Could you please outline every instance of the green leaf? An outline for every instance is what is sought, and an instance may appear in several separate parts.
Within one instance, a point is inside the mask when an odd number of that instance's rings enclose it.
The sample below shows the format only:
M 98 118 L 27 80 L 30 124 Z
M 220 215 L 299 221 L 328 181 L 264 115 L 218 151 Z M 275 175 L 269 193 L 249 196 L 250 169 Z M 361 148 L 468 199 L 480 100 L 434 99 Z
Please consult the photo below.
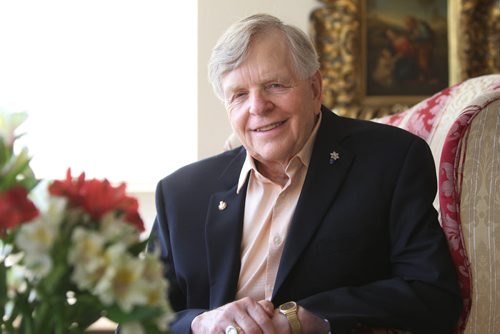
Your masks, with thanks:
M 147 239 L 131 246 L 128 250 L 132 255 L 137 257 L 140 253 L 145 251 L 148 240 Z
M 21 321 L 19 325 L 19 333 L 22 333 L 26 334 L 30 333 L 34 333 L 34 326 L 32 314 L 35 305 L 34 305 L 28 301 L 30 288 L 26 290 L 29 292 L 19 293 L 16 296 L 16 297 L 11 319 L 10 320 L 11 325 L 18 315 L 21 316 Z
M 52 271 L 40 282 L 39 287 L 39 292 L 42 299 L 56 296 L 62 291 L 67 291 L 67 287 L 64 284 L 66 280 L 63 279 L 67 273 L 68 267 L 62 264 L 55 262 Z
M 18 225 L 11 229 L 7 231 L 7 232 L 3 237 L 4 246 L 5 245 L 9 245 L 9 247 L 13 247 L 13 251 L 11 251 L 8 253 L 12 254 L 16 252 L 17 251 L 17 247 L 15 245 L 15 238 L 16 234 L 20 227 L 20 225 Z
M 9 164 L 13 163 L 12 164 L 8 170 L 7 170 L 3 172 L 7 172 L 2 176 L 2 179 L 0 185 L 0 191 L 4 191 L 9 189 L 17 183 L 18 179 L 18 175 L 22 173 L 25 169 L 29 167 L 29 160 L 25 161 L 19 161 L 21 160 L 14 162 L 9 162 Z
M 22 176 L 20 180 L 17 180 L 18 183 L 29 191 L 30 191 L 37 186 L 40 181 L 36 178 L 34 173 L 31 167 L 28 165 L 24 170 L 21 175 Z
M 54 321 L 54 313 L 57 313 L 57 310 L 53 309 L 49 303 L 45 302 L 40 302 L 36 307 L 33 321 L 34 325 L 34 328 L 36 328 L 37 332 L 44 333 L 53 332 L 49 330 L 53 327 Z
M 12 154 L 12 149 L 6 146 L 4 138 L 0 136 L 0 167 L 4 165 L 10 158 L 10 157 Z M 1 167 L 0 169 L 1 171 Z
M 145 333 L 152 334 L 165 334 L 170 332 L 166 331 L 168 332 L 162 331 L 160 330 L 155 323 L 151 322 L 145 322 L 147 323 L 143 323 L 142 325 L 144 329 Z
M 0 306 L 2 309 L 0 313 L 0 324 L 2 321 L 3 317 L 5 313 L 5 306 L 7 302 L 7 271 L 4 260 L 0 264 Z
M 106 317 L 113 321 L 117 323 L 122 323 L 134 321 L 141 322 L 151 319 L 157 318 L 163 314 L 163 310 L 159 307 L 143 306 L 138 306 L 134 308 L 131 312 L 125 312 L 116 305 L 112 306 L 107 308 L 106 311 Z
M 87 328 L 101 317 L 103 307 L 97 297 L 87 294 L 75 295 L 76 301 L 74 304 L 67 307 L 68 314 L 68 318 L 78 320 L 79 326 L 81 328 Z

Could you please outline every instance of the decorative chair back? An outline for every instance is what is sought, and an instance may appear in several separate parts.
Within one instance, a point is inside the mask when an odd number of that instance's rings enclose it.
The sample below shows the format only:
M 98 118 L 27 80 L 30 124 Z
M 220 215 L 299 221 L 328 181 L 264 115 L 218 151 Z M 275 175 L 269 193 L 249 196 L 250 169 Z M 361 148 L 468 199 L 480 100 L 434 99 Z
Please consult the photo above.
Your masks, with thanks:
M 440 222 L 447 238 L 451 254 L 457 269 L 464 306 L 462 314 L 456 328 L 455 333 L 500 333 L 500 259 L 500 74 L 493 74 L 470 79 L 441 91 L 404 112 L 374 120 L 403 128 L 425 139 L 430 146 L 436 162 L 438 182 L 438 193 L 434 204 L 439 214 Z

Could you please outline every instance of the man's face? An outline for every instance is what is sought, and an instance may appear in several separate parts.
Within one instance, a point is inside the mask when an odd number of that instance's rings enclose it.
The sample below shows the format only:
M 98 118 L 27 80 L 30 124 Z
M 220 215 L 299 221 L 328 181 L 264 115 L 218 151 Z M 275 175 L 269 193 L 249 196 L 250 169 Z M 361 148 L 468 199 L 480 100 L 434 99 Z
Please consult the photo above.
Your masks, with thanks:
M 319 71 L 309 78 L 300 80 L 294 72 L 287 45 L 281 33 L 277 31 L 272 31 L 256 37 L 252 42 L 249 52 L 244 62 L 237 68 L 224 75 L 222 79 L 222 85 L 225 106 L 232 127 L 244 146 L 253 158 L 265 165 L 278 163 L 285 166 L 288 162 L 305 144 L 314 126 L 315 120 L 315 115 L 319 114 L 321 103 L 321 79 Z

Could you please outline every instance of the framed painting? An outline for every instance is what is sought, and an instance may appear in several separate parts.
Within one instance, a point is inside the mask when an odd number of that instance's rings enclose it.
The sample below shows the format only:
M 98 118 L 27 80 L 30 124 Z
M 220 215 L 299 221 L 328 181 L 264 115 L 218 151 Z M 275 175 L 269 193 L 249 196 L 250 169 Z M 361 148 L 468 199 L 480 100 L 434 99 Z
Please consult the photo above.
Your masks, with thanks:
M 321 0 L 323 6 L 313 11 L 310 17 L 310 32 L 319 54 L 324 87 L 324 104 L 339 114 L 351 117 L 369 119 L 382 116 L 403 110 L 450 85 L 474 76 L 500 72 L 500 12 L 495 7 L 495 0 L 485 0 L 480 3 L 473 0 Z
M 365 98 L 365 102 L 371 104 L 397 103 L 403 101 L 411 103 L 416 102 L 433 93 L 445 88 L 449 85 L 448 62 L 448 47 L 447 0 L 429 0 L 425 1 L 415 0 L 366 0 L 361 2 L 360 18 L 361 38 L 361 93 Z

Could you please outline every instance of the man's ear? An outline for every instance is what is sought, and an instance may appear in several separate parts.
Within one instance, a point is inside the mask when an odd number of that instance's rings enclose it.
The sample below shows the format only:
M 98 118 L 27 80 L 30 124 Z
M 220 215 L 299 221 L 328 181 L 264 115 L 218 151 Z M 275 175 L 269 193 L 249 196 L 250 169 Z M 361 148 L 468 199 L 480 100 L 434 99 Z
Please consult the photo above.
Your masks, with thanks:
M 313 94 L 314 99 L 318 104 L 318 106 L 321 106 L 322 98 L 322 78 L 321 74 L 319 70 L 317 70 L 313 75 L 311 78 L 311 86 Z

